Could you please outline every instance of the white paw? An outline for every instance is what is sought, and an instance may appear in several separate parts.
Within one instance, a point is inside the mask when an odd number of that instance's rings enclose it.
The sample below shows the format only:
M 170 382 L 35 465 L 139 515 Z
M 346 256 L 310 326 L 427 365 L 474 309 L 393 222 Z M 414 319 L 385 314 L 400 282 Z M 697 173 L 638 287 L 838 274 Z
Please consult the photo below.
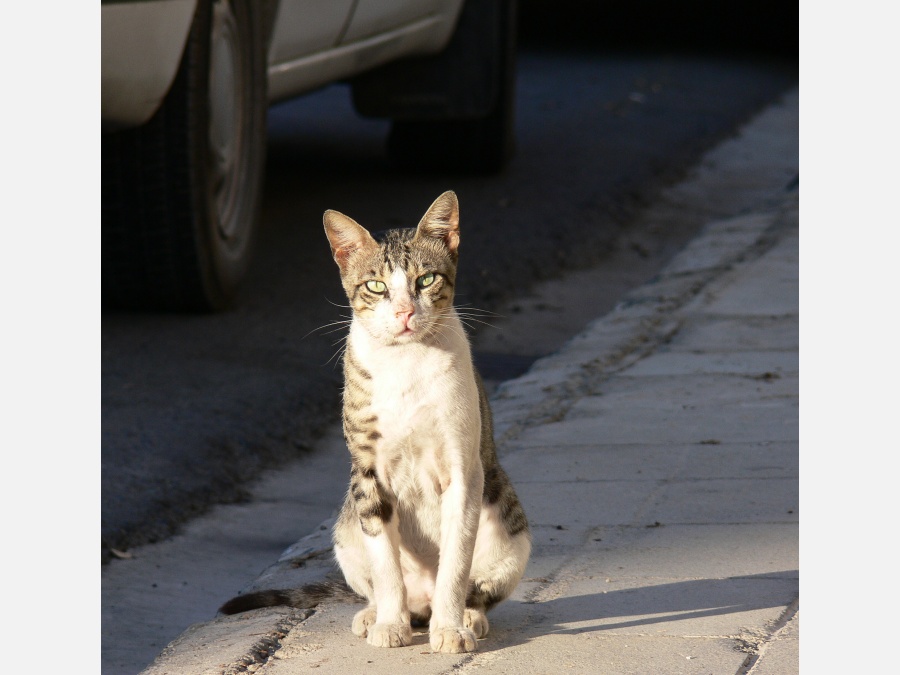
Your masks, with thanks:
M 412 632 L 410 624 L 377 624 L 377 623 L 368 627 L 367 641 L 371 646 L 388 648 L 406 646 L 412 643 Z
M 483 638 L 488 634 L 489 628 L 489 623 L 485 614 L 482 610 L 470 608 L 466 608 L 464 614 L 464 626 L 471 629 L 477 638 Z
M 474 632 L 468 628 L 463 627 L 433 628 L 430 634 L 430 644 L 433 651 L 444 653 L 459 653 L 472 652 L 476 650 L 476 637 Z
M 366 637 L 368 632 L 369 627 L 376 623 L 376 616 L 377 612 L 375 607 L 368 607 L 356 613 L 352 622 L 351 630 L 356 635 L 360 637 Z

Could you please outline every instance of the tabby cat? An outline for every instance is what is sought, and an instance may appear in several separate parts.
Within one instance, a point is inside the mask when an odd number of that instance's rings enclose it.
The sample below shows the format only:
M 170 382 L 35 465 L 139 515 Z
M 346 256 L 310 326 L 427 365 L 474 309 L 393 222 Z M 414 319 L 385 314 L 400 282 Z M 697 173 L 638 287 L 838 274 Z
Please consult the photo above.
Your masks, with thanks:
M 377 647 L 397 647 L 411 644 L 411 622 L 428 623 L 432 650 L 451 653 L 475 651 L 477 639 L 488 634 L 487 611 L 511 594 L 523 575 L 532 545 L 525 513 L 495 453 L 490 410 L 460 318 L 453 306 L 459 242 L 459 209 L 456 194 L 448 190 L 433 203 L 416 228 L 388 230 L 377 240 L 353 219 L 330 209 L 324 213 L 325 231 L 353 312 L 344 358 L 343 429 L 351 457 L 350 486 L 333 531 L 335 555 L 348 585 L 370 603 L 353 618 L 352 631 Z M 236 598 L 221 608 L 226 613 L 272 604 L 309 605 L 317 590 L 308 586 L 307 591 L 264 591 Z

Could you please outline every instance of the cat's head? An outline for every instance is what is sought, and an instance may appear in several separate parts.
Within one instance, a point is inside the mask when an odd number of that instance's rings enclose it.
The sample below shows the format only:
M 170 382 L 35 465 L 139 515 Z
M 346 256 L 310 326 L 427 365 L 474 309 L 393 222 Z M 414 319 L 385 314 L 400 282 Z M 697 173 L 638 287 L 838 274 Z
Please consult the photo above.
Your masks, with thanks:
M 452 305 L 457 264 L 459 239 L 459 208 L 455 193 L 449 190 L 436 199 L 415 228 L 389 230 L 376 238 L 354 220 L 333 210 L 324 213 L 325 230 L 355 317 L 375 339 L 386 345 L 418 342 L 435 333 Z

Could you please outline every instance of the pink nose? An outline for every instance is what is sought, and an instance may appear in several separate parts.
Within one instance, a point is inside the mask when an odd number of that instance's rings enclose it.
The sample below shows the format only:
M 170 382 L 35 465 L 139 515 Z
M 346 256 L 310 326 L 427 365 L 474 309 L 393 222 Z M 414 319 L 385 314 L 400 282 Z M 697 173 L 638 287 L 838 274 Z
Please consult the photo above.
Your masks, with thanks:
M 397 318 L 402 321 L 404 326 L 408 326 L 410 319 L 414 313 L 412 310 L 406 310 L 402 311 L 395 312 Z

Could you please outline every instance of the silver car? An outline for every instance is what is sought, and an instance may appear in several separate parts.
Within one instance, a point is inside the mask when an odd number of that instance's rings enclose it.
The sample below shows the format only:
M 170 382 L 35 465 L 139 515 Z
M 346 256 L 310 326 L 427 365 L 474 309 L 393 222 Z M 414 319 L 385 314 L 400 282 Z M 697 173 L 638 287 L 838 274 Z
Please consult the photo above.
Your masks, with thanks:
M 398 164 L 409 167 L 478 172 L 500 171 L 513 151 L 515 0 L 312 0 L 102 0 L 102 51 L 103 299 L 106 306 L 186 310 L 215 310 L 229 306 L 246 270 L 259 217 L 265 160 L 267 106 L 337 81 L 350 81 L 357 110 L 364 115 L 392 119 L 387 151 Z M 442 153 L 424 153 L 423 148 L 434 138 L 442 138 Z

